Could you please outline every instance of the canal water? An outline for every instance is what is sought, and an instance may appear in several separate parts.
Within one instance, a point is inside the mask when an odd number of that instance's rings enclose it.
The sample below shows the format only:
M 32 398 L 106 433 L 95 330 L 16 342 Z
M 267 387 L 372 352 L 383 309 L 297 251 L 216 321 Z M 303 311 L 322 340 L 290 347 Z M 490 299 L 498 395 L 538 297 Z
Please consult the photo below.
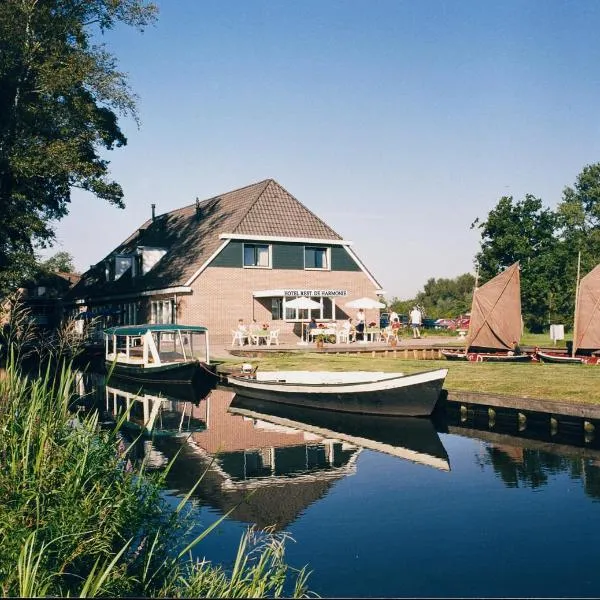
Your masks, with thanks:
M 229 389 L 195 390 L 190 388 L 141 390 L 114 379 L 107 385 L 90 373 L 82 379 L 82 392 L 102 409 L 105 422 L 130 407 L 131 440 L 144 423 L 151 424 L 154 434 L 137 443 L 134 454 L 160 471 L 180 452 L 169 473 L 167 499 L 176 504 L 207 471 L 193 495 L 198 533 L 233 507 L 235 511 L 197 546 L 196 554 L 227 567 L 232 565 L 241 534 L 252 524 L 291 534 L 286 547 L 286 562 L 295 567 L 309 566 L 309 588 L 323 597 L 600 597 L 600 440 L 575 427 L 529 429 L 510 413 L 494 415 L 461 411 L 453 404 L 433 420 L 356 417 L 286 408 L 235 397 Z

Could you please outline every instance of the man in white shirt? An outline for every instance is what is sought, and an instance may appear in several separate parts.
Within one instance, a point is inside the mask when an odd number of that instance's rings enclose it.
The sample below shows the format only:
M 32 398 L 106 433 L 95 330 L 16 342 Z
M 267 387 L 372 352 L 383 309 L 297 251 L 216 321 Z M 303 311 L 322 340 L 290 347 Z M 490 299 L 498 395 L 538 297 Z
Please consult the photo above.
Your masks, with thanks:
M 417 339 L 421 337 L 420 334 L 420 328 L 422 321 L 422 314 L 418 307 L 414 306 L 410 313 L 410 317 L 411 325 L 413 332 L 413 338 Z

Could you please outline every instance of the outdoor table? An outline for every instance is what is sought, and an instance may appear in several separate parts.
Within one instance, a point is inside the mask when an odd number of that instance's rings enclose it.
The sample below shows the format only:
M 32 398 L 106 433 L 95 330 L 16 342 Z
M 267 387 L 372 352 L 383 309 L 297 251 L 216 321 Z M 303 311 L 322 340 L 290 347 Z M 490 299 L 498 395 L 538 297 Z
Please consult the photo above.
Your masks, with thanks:
M 366 328 L 364 332 L 365 340 L 366 341 L 370 341 L 372 342 L 379 341 L 381 335 L 381 331 L 380 329 L 375 327 L 376 328 Z
M 313 338 L 318 335 L 322 335 L 326 336 L 326 340 L 330 336 L 334 336 L 337 340 L 337 329 L 334 327 L 317 327 L 308 330 L 308 333 L 311 338 Z
M 257 330 L 250 332 L 249 337 L 251 344 L 259 345 L 263 339 L 265 343 L 265 345 L 270 335 L 270 330 L 262 330 Z

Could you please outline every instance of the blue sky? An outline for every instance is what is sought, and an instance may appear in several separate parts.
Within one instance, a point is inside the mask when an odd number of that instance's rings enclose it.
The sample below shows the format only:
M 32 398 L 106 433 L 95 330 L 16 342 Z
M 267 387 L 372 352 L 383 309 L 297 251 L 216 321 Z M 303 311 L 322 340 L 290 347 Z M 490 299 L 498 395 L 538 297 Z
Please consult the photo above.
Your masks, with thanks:
M 454 277 L 472 271 L 480 237 L 469 226 L 477 217 L 484 218 L 502 196 L 532 193 L 554 207 L 585 165 L 600 162 L 600 3 L 595 0 L 411 0 L 161 0 L 159 22 L 142 34 L 123 27 L 105 37 L 139 97 L 140 130 L 130 121 L 121 122 L 130 143 L 108 155 L 113 177 L 124 186 L 126 207 L 124 212 L 81 192 L 74 192 L 70 215 L 57 225 L 58 243 L 45 256 L 61 250 L 71 252 L 80 271 L 100 260 L 150 216 L 151 202 L 161 213 L 271 177 L 353 244 L 355 250 L 381 283 L 388 297 L 410 298 L 432 277 Z

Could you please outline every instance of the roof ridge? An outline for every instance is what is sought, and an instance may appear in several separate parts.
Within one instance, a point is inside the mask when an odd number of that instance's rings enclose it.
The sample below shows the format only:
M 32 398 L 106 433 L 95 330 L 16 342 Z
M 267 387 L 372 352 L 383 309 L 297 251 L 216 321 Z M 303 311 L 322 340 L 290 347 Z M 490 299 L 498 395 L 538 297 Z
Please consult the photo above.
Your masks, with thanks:
M 270 179 L 265 179 L 241 187 L 236 189 L 225 192 L 215 194 L 200 201 L 201 204 L 223 196 L 228 195 L 239 192 L 243 190 L 263 183 L 267 183 L 274 180 Z M 177 212 L 192 208 L 195 206 L 195 200 L 193 203 L 174 209 L 173 210 L 156 216 L 161 217 L 165 215 L 170 215 Z

